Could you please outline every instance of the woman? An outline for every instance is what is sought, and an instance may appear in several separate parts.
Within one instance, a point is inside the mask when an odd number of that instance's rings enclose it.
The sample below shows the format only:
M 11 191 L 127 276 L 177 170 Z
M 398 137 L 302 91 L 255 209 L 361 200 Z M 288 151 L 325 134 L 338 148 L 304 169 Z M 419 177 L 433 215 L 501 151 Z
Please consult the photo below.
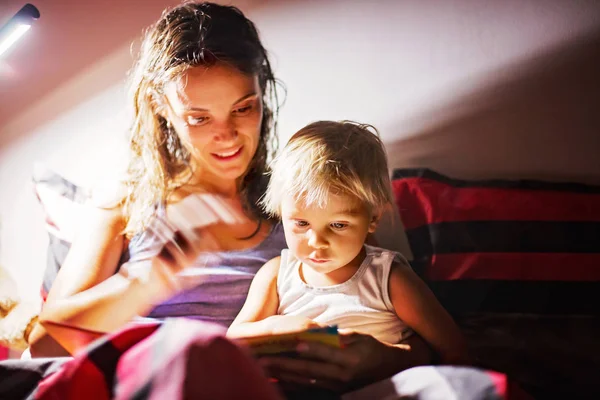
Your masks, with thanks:
M 130 177 L 127 198 L 116 208 L 94 210 L 72 247 L 49 294 L 38 325 L 31 334 L 31 351 L 34 356 L 56 355 L 47 335 L 51 335 L 71 354 L 93 338 L 73 340 L 73 327 L 99 334 L 116 330 L 138 316 L 162 317 L 187 316 L 228 326 L 240 310 L 253 276 L 265 262 L 279 254 L 285 244 L 282 228 L 263 213 L 256 203 L 266 188 L 267 161 L 274 148 L 277 107 L 276 84 L 267 56 L 253 24 L 238 9 L 207 3 L 181 5 L 165 14 L 148 32 L 132 75 L 132 98 L 135 112 L 132 130 Z M 305 357 L 298 359 L 269 358 L 260 360 L 266 370 L 281 381 L 321 386 L 341 390 L 381 379 L 401 370 L 429 362 L 430 352 L 419 338 L 413 338 L 401 345 L 388 346 L 368 336 L 352 334 L 344 336 L 345 348 L 340 350 L 311 344 L 304 348 Z M 199 247 L 180 233 L 168 244 L 156 239 L 152 225 L 188 196 L 199 193 L 217 195 L 246 217 L 234 225 L 219 221 L 202 230 L 203 237 L 218 238 L 215 255 L 202 261 L 203 271 L 196 267 Z M 202 274 L 204 278 L 199 285 L 179 293 L 173 283 L 173 275 L 183 267 Z M 117 272 L 123 253 L 129 253 L 129 262 L 146 265 L 150 273 L 141 280 Z

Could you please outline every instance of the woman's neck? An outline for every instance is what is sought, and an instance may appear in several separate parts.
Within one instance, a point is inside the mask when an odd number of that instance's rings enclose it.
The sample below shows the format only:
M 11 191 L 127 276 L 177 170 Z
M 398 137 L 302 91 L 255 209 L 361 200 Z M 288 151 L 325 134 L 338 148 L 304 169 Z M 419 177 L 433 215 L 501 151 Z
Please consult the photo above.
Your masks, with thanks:
M 238 185 L 236 181 L 213 179 L 209 179 L 208 177 L 194 176 L 185 184 L 181 187 L 190 193 L 210 193 L 217 194 L 230 199 L 237 198 L 239 197 Z

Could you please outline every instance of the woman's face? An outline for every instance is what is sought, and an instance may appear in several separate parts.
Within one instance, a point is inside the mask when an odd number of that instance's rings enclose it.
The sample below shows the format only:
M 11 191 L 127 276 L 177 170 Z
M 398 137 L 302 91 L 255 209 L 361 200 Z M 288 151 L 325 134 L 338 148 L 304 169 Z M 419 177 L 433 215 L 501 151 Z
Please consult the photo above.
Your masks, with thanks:
M 182 140 L 195 150 L 193 155 L 197 168 L 197 179 L 203 183 L 220 185 L 235 181 L 245 173 L 256 151 L 260 138 L 262 115 L 262 95 L 257 77 L 245 75 L 233 67 L 222 64 L 217 64 L 210 67 L 196 67 L 189 70 L 179 79 L 167 85 L 165 89 L 167 105 L 165 115 Z

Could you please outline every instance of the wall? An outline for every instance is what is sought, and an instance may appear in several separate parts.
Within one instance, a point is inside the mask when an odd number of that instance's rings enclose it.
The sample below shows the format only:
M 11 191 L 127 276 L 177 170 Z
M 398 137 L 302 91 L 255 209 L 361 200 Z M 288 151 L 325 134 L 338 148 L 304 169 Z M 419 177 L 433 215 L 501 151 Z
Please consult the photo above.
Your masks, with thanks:
M 0 217 L 2 222 L 0 261 L 16 280 L 23 296 L 30 298 L 38 294 L 43 270 L 45 266 L 47 237 L 43 224 L 44 216 L 37 200 L 34 195 L 31 179 L 34 164 L 39 162 L 57 171 L 77 183 L 87 185 L 98 183 L 120 173 L 124 167 L 126 159 L 126 132 L 128 124 L 128 114 L 125 102 L 125 90 L 123 84 L 114 84 L 96 92 L 93 97 L 81 99 L 66 112 L 54 115 L 50 112 L 45 122 L 28 133 L 12 134 L 23 126 L 29 126 L 37 115 L 43 115 L 54 108 L 61 99 L 68 99 L 85 92 L 87 84 L 114 66 L 116 57 L 111 56 L 81 74 L 18 117 L 6 128 L 11 134 L 11 141 L 0 148 L 0 183 L 3 189 L 0 193 Z M 127 55 L 129 49 L 123 48 L 119 53 Z
M 600 120 L 594 107 L 598 104 L 600 59 L 596 52 L 600 28 L 600 3 L 595 1 L 519 0 L 478 2 L 466 0 L 436 1 L 263 1 L 247 13 L 255 20 L 271 53 L 277 73 L 287 86 L 288 96 L 279 121 L 283 142 L 302 125 L 317 119 L 353 119 L 377 125 L 388 146 L 392 166 L 428 166 L 458 177 L 523 177 L 600 183 L 600 165 L 597 161 Z M 122 79 L 112 79 L 104 83 L 105 89 L 86 97 L 86 85 L 129 68 L 127 37 L 123 46 L 53 92 L 44 94 L 39 102 L 1 128 L 0 137 L 10 137 L 0 148 L 0 210 L 2 221 L 0 261 L 17 277 L 22 293 L 36 295 L 45 261 L 45 235 L 42 225 L 42 215 L 31 192 L 30 177 L 33 162 L 41 161 L 79 182 L 90 182 L 115 173 L 124 160 L 122 143 L 128 120 Z M 63 100 L 70 105 L 56 115 L 49 111 Z

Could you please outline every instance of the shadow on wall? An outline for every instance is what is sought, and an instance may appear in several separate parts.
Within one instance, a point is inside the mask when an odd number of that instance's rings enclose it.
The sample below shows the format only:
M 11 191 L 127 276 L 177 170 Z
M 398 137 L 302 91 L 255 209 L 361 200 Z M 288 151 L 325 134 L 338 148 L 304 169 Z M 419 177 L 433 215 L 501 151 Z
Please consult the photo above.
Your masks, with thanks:
M 413 132 L 405 139 L 388 144 L 391 167 L 428 167 L 451 176 L 470 179 L 487 178 L 539 179 L 557 181 L 575 181 L 596 184 L 600 183 L 600 54 L 600 30 L 584 38 L 509 68 L 487 75 L 487 82 L 469 94 L 457 98 L 433 112 L 418 116 L 419 121 L 436 121 L 432 127 Z

